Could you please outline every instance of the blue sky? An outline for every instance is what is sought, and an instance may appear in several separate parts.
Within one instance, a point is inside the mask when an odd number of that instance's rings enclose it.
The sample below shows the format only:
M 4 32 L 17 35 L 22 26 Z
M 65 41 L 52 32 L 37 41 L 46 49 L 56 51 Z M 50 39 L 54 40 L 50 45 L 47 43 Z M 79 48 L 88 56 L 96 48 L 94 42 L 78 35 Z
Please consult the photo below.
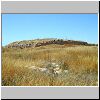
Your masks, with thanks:
M 58 38 L 67 39 L 78 40 L 85 41 L 91 43 L 98 43 L 98 18 L 97 14 L 2 14 L 2 44 L 3 46 L 15 41 L 24 40 L 28 40 L 40 38 Z

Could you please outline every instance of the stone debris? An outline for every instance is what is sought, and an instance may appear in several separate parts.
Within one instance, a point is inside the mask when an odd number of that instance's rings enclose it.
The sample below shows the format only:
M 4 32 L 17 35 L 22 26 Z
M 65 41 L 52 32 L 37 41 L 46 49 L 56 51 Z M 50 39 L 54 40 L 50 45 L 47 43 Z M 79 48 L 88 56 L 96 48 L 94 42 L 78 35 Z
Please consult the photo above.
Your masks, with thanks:
M 60 68 L 58 67 L 53 70 L 57 71 L 61 69 Z
M 65 70 L 62 72 L 67 73 L 68 73 L 68 70 Z
M 30 66 L 32 67 L 28 67 L 31 69 L 39 69 L 35 66 Z
M 55 65 L 57 67 L 60 65 Z
M 44 73 L 51 75 L 57 75 L 65 73 L 68 73 L 68 70 L 62 70 L 60 67 L 60 65 L 53 62 L 52 64 L 51 62 L 51 66 L 49 63 L 46 67 L 41 68 L 34 66 L 28 67 L 31 69 L 43 72 Z
M 56 70 L 55 73 L 57 74 L 61 74 L 62 72 L 61 68 L 60 70 Z
M 55 66 L 57 64 L 55 63 L 50 63 Z
M 49 69 L 46 68 L 39 68 L 40 71 L 45 72 Z

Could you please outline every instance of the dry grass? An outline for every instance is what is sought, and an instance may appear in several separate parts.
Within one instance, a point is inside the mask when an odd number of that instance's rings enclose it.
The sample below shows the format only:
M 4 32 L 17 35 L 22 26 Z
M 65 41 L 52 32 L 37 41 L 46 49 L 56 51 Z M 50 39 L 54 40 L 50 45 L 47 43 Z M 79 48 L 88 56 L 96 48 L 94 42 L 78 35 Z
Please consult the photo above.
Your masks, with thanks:
M 44 46 L 33 48 L 18 49 L 2 48 L 2 85 L 5 86 L 52 86 L 50 85 L 57 86 L 97 86 L 98 78 L 98 50 L 97 46 L 75 46 L 57 45 L 47 45 L 49 46 Z M 44 67 L 44 65 L 48 62 L 55 62 L 60 64 L 65 67 L 67 67 L 69 73 L 66 75 L 61 75 L 52 79 L 52 77 L 47 75 L 47 74 L 29 69 L 28 67 L 34 65 L 38 67 Z

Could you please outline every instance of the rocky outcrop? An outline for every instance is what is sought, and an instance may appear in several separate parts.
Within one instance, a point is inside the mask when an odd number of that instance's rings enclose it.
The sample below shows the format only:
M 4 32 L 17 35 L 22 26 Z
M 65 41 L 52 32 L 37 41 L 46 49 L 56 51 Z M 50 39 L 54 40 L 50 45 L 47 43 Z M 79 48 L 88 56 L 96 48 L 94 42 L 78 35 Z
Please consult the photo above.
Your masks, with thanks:
M 69 40 L 57 39 L 53 39 L 49 40 L 51 39 L 47 40 L 43 40 L 39 39 L 41 40 L 38 39 L 37 41 L 32 40 L 30 41 L 24 41 L 14 42 L 6 46 L 8 48 L 21 48 L 22 49 L 23 48 L 36 47 L 44 46 L 52 44 L 57 44 L 62 45 L 66 44 L 79 45 L 86 45 L 84 46 L 90 45 L 94 45 L 92 44 L 88 44 L 87 42 L 79 41 Z

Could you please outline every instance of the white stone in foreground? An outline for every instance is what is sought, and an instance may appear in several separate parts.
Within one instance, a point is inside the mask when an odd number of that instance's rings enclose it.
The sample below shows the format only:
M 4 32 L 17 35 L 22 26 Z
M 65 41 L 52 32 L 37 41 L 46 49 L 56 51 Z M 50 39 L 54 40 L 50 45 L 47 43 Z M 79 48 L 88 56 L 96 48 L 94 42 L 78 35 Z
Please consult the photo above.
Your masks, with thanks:
M 55 64 L 57 63 L 52 63 L 53 66 L 57 65 Z
M 59 65 L 56 65 L 56 67 L 59 67 Z
M 39 68 L 39 70 L 43 72 L 47 71 L 47 68 Z
M 55 71 L 55 74 L 61 74 L 62 72 L 62 70 L 59 70 Z
M 30 66 L 32 67 L 28 67 L 31 69 L 39 69 L 35 66 Z
M 68 73 L 68 70 L 64 70 L 64 73 Z
M 54 68 L 54 71 L 56 71 L 60 70 L 59 66 L 58 68 Z

